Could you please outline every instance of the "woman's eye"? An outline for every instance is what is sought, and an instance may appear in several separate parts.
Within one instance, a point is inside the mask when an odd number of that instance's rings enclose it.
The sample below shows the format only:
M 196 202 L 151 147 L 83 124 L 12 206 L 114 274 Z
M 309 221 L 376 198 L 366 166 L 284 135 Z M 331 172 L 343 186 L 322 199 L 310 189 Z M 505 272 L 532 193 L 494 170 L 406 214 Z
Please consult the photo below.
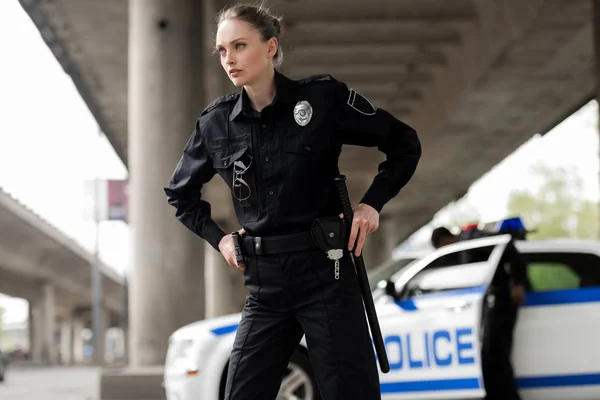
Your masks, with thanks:
M 245 44 L 241 43 L 237 43 L 236 45 L 236 49 L 240 49 L 245 47 Z

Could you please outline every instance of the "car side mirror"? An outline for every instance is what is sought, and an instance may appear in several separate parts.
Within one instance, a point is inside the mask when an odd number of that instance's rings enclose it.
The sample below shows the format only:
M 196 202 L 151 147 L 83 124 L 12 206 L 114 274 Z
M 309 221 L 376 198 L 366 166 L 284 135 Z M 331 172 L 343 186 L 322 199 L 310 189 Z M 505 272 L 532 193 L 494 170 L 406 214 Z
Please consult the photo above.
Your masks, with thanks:
M 395 299 L 396 299 L 397 295 L 396 290 L 395 283 L 390 280 L 387 280 L 386 283 L 385 289 L 385 293 Z

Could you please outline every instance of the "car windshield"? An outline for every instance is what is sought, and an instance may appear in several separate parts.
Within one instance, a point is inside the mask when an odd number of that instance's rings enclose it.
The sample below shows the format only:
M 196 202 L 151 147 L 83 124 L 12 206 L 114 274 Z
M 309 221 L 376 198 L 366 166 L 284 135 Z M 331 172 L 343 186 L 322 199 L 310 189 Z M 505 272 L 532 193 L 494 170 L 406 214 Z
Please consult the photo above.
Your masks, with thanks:
M 458 265 L 433 268 L 429 268 L 422 271 L 409 281 L 402 297 L 404 299 L 412 298 L 422 295 L 452 290 L 470 288 L 484 285 L 492 269 L 491 263 L 483 262 L 464 265 Z
M 417 259 L 414 257 L 405 257 L 393 261 L 389 261 L 383 265 L 372 272 L 368 273 L 369 283 L 372 290 L 376 289 L 379 283 L 379 282 L 387 280 L 400 270 Z

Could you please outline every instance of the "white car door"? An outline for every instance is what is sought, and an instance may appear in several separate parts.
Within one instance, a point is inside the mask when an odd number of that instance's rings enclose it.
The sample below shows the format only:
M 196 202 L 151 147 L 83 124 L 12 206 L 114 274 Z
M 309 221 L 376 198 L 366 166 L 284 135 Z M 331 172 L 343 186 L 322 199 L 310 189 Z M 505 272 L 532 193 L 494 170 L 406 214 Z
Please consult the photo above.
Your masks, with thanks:
M 456 399 L 481 398 L 485 394 L 481 373 L 479 333 L 483 298 L 507 243 L 510 238 L 506 235 L 459 243 L 439 250 L 412 266 L 401 274 L 396 282 L 397 298 L 388 297 L 377 302 L 380 324 L 390 365 L 390 373 L 380 375 L 383 399 Z M 460 251 L 479 254 L 479 259 L 467 264 L 461 264 L 458 259 Z
M 523 252 L 531 287 L 526 296 L 525 304 L 520 308 L 514 335 L 512 358 L 518 385 L 523 400 L 564 400 L 597 400 L 600 396 L 600 311 L 600 257 L 597 253 L 568 250 L 552 249 L 553 250 Z

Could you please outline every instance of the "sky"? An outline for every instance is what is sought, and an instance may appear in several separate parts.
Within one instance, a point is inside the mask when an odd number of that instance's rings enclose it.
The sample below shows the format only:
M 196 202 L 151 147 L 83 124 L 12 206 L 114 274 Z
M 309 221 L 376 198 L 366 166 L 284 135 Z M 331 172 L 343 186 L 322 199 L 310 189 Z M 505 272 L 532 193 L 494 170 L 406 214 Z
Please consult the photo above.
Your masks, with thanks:
M 127 179 L 127 171 L 105 138 L 68 75 L 64 72 L 17 0 L 1 0 L 0 5 L 0 47 L 2 54 L 0 66 L 0 188 L 12 195 L 47 221 L 91 251 L 95 236 L 94 224 L 82 218 L 84 207 L 84 182 L 97 176 L 106 179 Z M 531 131 L 531 139 L 472 186 L 462 203 L 462 207 L 473 207 L 484 221 L 499 219 L 505 215 L 507 199 L 511 190 L 531 187 L 537 183 L 527 170 L 537 162 L 577 168 L 584 182 L 586 197 L 597 200 L 599 192 L 598 163 L 597 104 L 594 100 L 544 136 Z M 106 264 L 122 274 L 126 270 L 129 259 L 129 234 L 125 222 L 102 222 L 100 229 L 100 257 Z M 0 306 L 6 309 L 5 322 L 23 321 L 27 314 L 26 302 L 18 299 L 11 299 L 0 295 Z M 427 241 L 431 226 L 426 226 L 408 241 L 418 246 Z M 435 225 L 447 223 L 449 212 L 442 210 L 432 219 Z

